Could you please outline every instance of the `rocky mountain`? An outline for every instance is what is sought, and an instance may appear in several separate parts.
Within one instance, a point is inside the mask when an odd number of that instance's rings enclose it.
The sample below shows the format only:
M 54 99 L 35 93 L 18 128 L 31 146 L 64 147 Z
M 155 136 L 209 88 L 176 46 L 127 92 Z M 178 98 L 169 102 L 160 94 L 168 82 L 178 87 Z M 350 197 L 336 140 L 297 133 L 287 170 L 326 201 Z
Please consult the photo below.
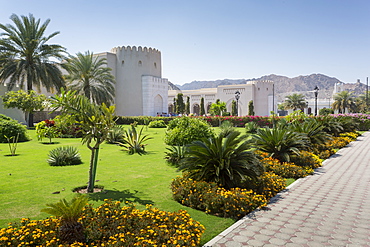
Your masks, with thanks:
M 180 85 L 176 85 L 179 89 L 184 90 L 188 90 L 204 88 L 212 88 L 216 87 L 220 85 L 225 85 L 244 84 L 249 81 L 260 80 L 269 80 L 274 82 L 276 95 L 279 101 L 284 100 L 285 96 L 289 95 L 293 93 L 300 93 L 305 95 L 306 99 L 314 98 L 313 90 L 317 85 L 320 90 L 318 98 L 327 98 L 332 97 L 335 83 L 343 83 L 335 77 L 331 77 L 321 74 L 313 74 L 305 76 L 301 76 L 290 78 L 289 77 L 271 74 L 272 75 L 263 76 L 259 78 L 247 79 L 240 79 L 232 80 L 228 79 L 212 81 L 194 81 L 190 83 L 187 83 L 181 86 Z M 344 83 L 344 90 L 352 91 L 356 95 L 363 94 L 366 89 L 366 85 L 362 83 L 359 82 L 355 83 Z

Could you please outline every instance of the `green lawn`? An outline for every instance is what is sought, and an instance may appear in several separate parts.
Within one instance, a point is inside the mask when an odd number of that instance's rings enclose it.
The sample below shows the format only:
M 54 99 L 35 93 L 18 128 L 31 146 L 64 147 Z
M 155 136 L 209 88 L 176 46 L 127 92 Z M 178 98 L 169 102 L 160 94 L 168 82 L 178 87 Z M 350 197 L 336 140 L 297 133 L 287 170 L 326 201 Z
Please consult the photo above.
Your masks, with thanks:
M 7 156 L 10 152 L 7 144 L 0 144 L 0 227 L 6 227 L 8 222 L 17 221 L 23 217 L 34 219 L 42 219 L 49 215 L 39 212 L 48 203 L 56 202 L 62 198 L 71 199 L 73 195 L 72 189 L 87 184 L 90 152 L 86 146 L 81 145 L 80 139 L 66 138 L 53 140 L 58 143 L 52 145 L 44 144 L 38 141 L 34 130 L 30 130 L 29 134 L 33 141 L 18 144 L 17 156 Z M 100 204 L 106 198 L 123 201 L 132 201 L 140 208 L 144 208 L 146 204 L 152 204 L 162 210 L 175 211 L 182 209 L 187 210 L 194 219 L 201 222 L 207 229 L 202 239 L 202 245 L 235 222 L 232 220 L 208 215 L 202 212 L 185 207 L 176 202 L 172 198 L 170 187 L 171 179 L 181 174 L 175 168 L 167 165 L 163 158 L 165 150 L 163 139 L 165 129 L 149 129 L 143 132 L 154 138 L 148 141 L 147 155 L 129 155 L 116 145 L 102 144 L 97 171 L 97 185 L 105 186 L 105 193 L 96 193 L 91 195 L 91 203 Z M 70 145 L 78 147 L 83 161 L 83 165 L 60 167 L 51 167 L 46 162 L 49 151 L 62 145 Z M 59 190 L 60 194 L 52 194 Z

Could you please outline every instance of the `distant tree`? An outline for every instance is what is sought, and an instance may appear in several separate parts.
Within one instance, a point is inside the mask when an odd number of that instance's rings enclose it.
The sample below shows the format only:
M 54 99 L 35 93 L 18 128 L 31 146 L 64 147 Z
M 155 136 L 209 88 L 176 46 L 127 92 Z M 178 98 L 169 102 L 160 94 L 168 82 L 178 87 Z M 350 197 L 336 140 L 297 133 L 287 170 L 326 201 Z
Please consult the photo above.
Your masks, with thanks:
M 77 53 L 76 56 L 70 56 L 67 60 L 67 62 L 62 64 L 62 66 L 69 74 L 65 76 L 68 90 L 76 91 L 80 94 L 85 96 L 92 102 L 98 104 L 104 103 L 110 105 L 114 103 L 115 89 L 114 85 L 115 81 L 114 77 L 111 73 L 111 68 L 107 67 L 107 63 L 105 58 L 100 58 L 96 56 L 91 52 L 87 51 L 85 54 Z
M 366 91 L 365 94 L 361 95 L 357 98 L 356 97 L 356 102 L 357 108 L 359 112 L 365 113 L 369 112 L 370 98 L 370 91 L 366 97 Z
M 204 99 L 202 96 L 200 106 L 200 116 L 206 115 L 205 114 L 205 110 Z
M 294 93 L 294 94 L 286 96 L 286 99 L 284 103 L 285 109 L 293 109 L 293 111 L 296 111 L 297 109 L 301 109 L 306 107 L 307 105 L 304 95 L 300 94 L 298 94 Z
M 232 100 L 231 109 L 232 107 L 231 111 L 231 115 L 233 116 L 237 116 L 238 112 L 237 105 L 236 106 L 236 101 L 234 100 Z
M 180 92 L 177 96 L 176 102 L 177 104 L 176 113 L 179 114 L 183 114 L 185 111 L 185 105 L 183 99 L 183 94 L 181 93 Z
M 17 108 L 21 110 L 25 113 L 25 117 L 26 121 L 30 127 L 29 119 L 29 115 L 34 113 L 36 111 L 43 110 L 45 107 L 45 103 L 47 100 L 45 95 L 41 94 L 37 94 L 35 91 L 31 90 L 28 92 L 22 91 L 24 90 L 21 90 L 17 91 L 8 91 L 5 95 L 1 97 L 3 101 L 4 108 Z
M 185 107 L 185 112 L 186 114 L 190 114 L 190 97 L 187 96 L 187 101 Z
M 346 111 L 346 109 L 350 112 L 354 111 L 356 107 L 355 100 L 351 92 L 346 91 L 342 91 L 334 95 L 334 101 L 332 105 L 332 107 L 334 110 L 338 110 L 339 113 L 343 113 L 343 115 Z
M 255 115 L 254 108 L 253 100 L 251 100 L 250 102 L 249 100 L 248 107 L 248 115 L 250 116 L 254 116 Z
M 174 105 L 173 109 L 173 113 L 177 113 L 177 107 L 176 98 L 174 98 L 173 101 L 173 107 Z
M 325 115 L 334 114 L 334 110 L 330 108 L 323 108 L 319 110 L 319 115 Z
M 42 85 L 48 92 L 56 89 L 58 92 L 65 84 L 63 78 L 62 73 L 58 65 L 54 60 L 60 60 L 64 59 L 66 52 L 65 48 L 59 45 L 46 43 L 60 32 L 55 32 L 45 37 L 45 32 L 50 20 L 49 18 L 40 26 L 40 19 L 35 19 L 33 15 L 19 17 L 13 13 L 10 18 L 15 25 L 5 24 L 7 25 L 0 24 L 0 28 L 4 32 L 0 32 L 0 83 L 7 81 L 7 86 L 9 91 L 13 89 L 15 85 L 19 85 L 29 91 L 33 90 L 33 86 L 36 86 L 39 91 Z M 28 119 L 29 126 L 33 126 L 33 116 L 30 112 Z
M 226 104 L 225 102 L 221 102 L 218 98 L 215 103 L 212 104 L 210 109 L 211 115 L 216 116 L 222 116 L 222 113 L 225 112 L 226 112 Z

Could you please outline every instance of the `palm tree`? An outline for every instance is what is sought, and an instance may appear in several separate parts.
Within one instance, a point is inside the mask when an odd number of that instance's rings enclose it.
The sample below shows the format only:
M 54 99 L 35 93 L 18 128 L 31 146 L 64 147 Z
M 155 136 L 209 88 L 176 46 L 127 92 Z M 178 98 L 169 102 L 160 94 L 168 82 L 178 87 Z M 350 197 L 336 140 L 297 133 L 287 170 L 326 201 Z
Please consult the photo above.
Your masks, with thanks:
M 69 74 L 65 76 L 67 83 L 68 90 L 76 91 L 80 94 L 90 99 L 90 101 L 99 105 L 103 103 L 110 105 L 114 102 L 115 90 L 114 85 L 115 81 L 114 77 L 111 73 L 111 68 L 107 67 L 107 63 L 105 58 L 101 58 L 88 51 L 84 54 L 78 52 L 75 56 L 71 56 L 67 59 L 67 63 L 63 63 L 62 66 L 66 69 Z
M 40 25 L 40 19 L 36 20 L 33 15 L 17 17 L 14 13 L 10 18 L 16 26 L 8 24 L 6 25 L 0 24 L 0 27 L 4 32 L 0 34 L 2 37 L 0 40 L 0 83 L 7 83 L 8 90 L 12 90 L 15 85 L 25 86 L 27 91 L 31 91 L 35 85 L 39 91 L 41 86 L 45 87 L 48 92 L 52 91 L 55 87 L 58 92 L 65 84 L 60 70 L 57 63 L 51 60 L 53 59 L 62 60 L 66 51 L 62 46 L 54 44 L 47 44 L 48 41 L 60 32 L 55 32 L 45 37 L 45 31 L 51 19 L 47 19 L 44 23 Z M 32 114 L 29 114 L 28 125 L 33 126 Z
M 41 211 L 55 216 L 60 217 L 61 222 L 61 226 L 59 228 L 59 237 L 61 241 L 66 242 L 70 244 L 77 242 L 83 243 L 87 241 L 84 232 L 84 228 L 82 224 L 78 220 L 82 214 L 84 208 L 88 202 L 88 198 L 85 196 L 80 194 L 76 196 L 69 202 L 62 198 L 58 203 L 45 204 L 49 207 L 41 210 Z
M 300 94 L 298 94 L 294 93 L 294 94 L 286 96 L 286 99 L 284 103 L 284 108 L 287 109 L 293 109 L 293 111 L 297 111 L 295 110 L 300 109 L 307 107 L 307 104 L 305 100 L 304 95 Z
M 204 180 L 208 182 L 215 182 L 227 189 L 240 186 L 247 177 L 255 179 L 263 173 L 263 167 L 258 161 L 253 151 L 252 152 L 250 142 L 245 141 L 244 136 L 239 136 L 240 132 L 234 131 L 226 136 L 222 134 L 205 139 L 202 141 L 196 141 L 189 145 L 185 153 L 185 157 L 182 161 L 179 169 L 188 172 L 189 177 L 198 180 Z
M 347 91 L 343 91 L 334 95 L 334 104 L 333 102 L 332 107 L 334 110 L 338 110 L 339 113 L 345 113 L 346 109 L 350 112 L 355 110 L 356 106 L 354 98 L 352 95 L 352 93 Z

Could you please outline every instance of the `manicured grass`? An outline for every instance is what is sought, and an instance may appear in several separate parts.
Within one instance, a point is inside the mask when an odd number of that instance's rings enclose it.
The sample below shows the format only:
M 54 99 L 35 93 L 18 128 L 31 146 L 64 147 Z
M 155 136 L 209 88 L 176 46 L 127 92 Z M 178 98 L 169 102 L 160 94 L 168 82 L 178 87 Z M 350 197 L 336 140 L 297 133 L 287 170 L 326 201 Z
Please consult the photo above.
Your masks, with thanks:
M 47 203 L 53 203 L 63 198 L 70 199 L 74 196 L 73 188 L 87 184 L 90 155 L 90 151 L 86 146 L 81 144 L 80 139 L 66 138 L 53 139 L 57 144 L 44 144 L 38 141 L 34 129 L 28 132 L 33 141 L 18 144 L 17 156 L 6 156 L 10 153 L 7 143 L 0 144 L 0 227 L 6 227 L 8 222 L 18 221 L 22 217 L 37 219 L 45 218 L 49 215 L 39 212 Z M 134 202 L 138 208 L 144 209 L 146 204 L 152 204 L 162 210 L 173 211 L 184 209 L 188 211 L 194 220 L 200 221 L 207 229 L 202 239 L 202 245 L 235 222 L 231 219 L 219 218 L 183 206 L 172 199 L 172 194 L 170 187 L 171 180 L 180 174 L 175 168 L 168 165 L 163 159 L 165 150 L 163 140 L 165 129 L 144 129 L 144 133 L 149 134 L 153 139 L 149 140 L 146 149 L 149 154 L 140 156 L 136 154 L 129 155 L 116 145 L 103 144 L 100 153 L 96 179 L 100 180 L 95 184 L 105 186 L 105 193 L 95 193 L 90 195 L 91 202 L 97 205 L 102 203 L 104 199 L 109 198 L 116 200 Z M 56 167 L 49 166 L 46 161 L 49 151 L 57 147 L 71 144 L 79 149 L 83 164 L 74 166 Z M 52 194 L 59 191 L 59 194 Z

